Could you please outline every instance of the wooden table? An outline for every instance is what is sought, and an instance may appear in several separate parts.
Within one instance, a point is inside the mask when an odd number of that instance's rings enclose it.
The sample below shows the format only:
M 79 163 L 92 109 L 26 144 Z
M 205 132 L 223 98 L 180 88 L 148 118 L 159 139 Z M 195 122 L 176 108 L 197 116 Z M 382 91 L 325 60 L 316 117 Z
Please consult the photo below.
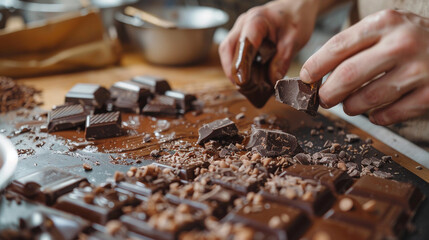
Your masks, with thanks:
M 97 83 L 109 88 L 115 82 L 123 80 L 127 80 L 134 76 L 143 74 L 156 75 L 164 77 L 170 82 L 172 88 L 193 93 L 209 91 L 216 91 L 235 88 L 225 76 L 220 65 L 216 47 L 213 47 L 210 58 L 198 65 L 177 67 L 151 65 L 144 60 L 139 53 L 129 51 L 124 54 L 120 65 L 101 69 L 39 77 L 19 79 L 19 82 L 31 85 L 43 91 L 42 93 L 43 103 L 42 108 L 48 110 L 54 105 L 62 104 L 64 101 L 64 97 L 68 90 L 77 83 Z M 381 142 L 373 138 L 374 143 L 373 146 L 387 155 L 391 155 L 395 161 L 429 183 L 429 173 L 428 169 L 424 168 L 419 171 L 416 167 L 420 165 Z M 288 73 L 289 76 L 298 76 L 301 65 L 295 62 L 293 62 Z M 371 136 L 367 133 L 354 126 L 349 126 L 350 131 L 359 135 L 364 139 Z M 325 110 L 321 109 L 320 112 L 324 115 L 334 120 L 339 118 Z

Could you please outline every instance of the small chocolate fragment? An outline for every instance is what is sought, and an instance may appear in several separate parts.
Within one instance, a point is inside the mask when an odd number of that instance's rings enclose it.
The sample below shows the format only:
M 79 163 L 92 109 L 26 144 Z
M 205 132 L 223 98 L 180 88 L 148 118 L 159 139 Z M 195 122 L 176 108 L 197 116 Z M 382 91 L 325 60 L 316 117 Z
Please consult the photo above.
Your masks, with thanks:
M 319 99 L 318 92 L 320 84 L 320 81 L 312 84 L 307 84 L 302 82 L 300 78 L 286 78 L 284 79 L 278 80 L 275 86 L 275 90 L 276 100 L 280 102 L 288 105 L 300 111 L 303 111 L 310 115 L 315 116 L 317 112 L 319 105 Z
M 275 130 L 263 129 L 252 126 L 252 131 L 249 142 L 246 146 L 247 149 L 254 149 L 264 157 L 275 157 L 287 154 L 294 155 L 303 151 L 297 140 L 295 136 L 284 132 L 280 130 Z
M 81 84 L 76 84 L 73 88 L 69 90 L 65 97 L 65 103 L 71 103 L 80 104 L 97 108 L 101 108 L 110 97 L 110 92 L 105 88 L 97 84 L 89 84 L 79 83 Z
M 205 124 L 198 130 L 199 132 L 199 139 L 197 140 L 197 144 L 202 145 L 208 141 L 211 140 L 219 140 L 226 141 L 237 140 L 239 137 L 238 133 L 238 129 L 234 122 L 232 121 L 228 118 L 223 118 L 225 119 L 219 119 L 207 124 Z
M 150 90 L 152 94 L 163 94 L 167 91 L 172 89 L 171 88 L 169 84 L 164 78 L 153 76 L 145 75 L 141 75 L 143 76 L 137 76 L 133 77 L 131 81 L 138 83 L 144 86 Z
M 60 131 L 70 129 L 81 126 L 84 126 L 87 114 L 83 106 L 78 104 L 76 105 L 66 105 L 57 107 L 48 113 L 48 132 Z
M 195 96 L 190 94 L 184 93 L 177 91 L 172 91 L 170 90 L 165 92 L 165 96 L 167 96 L 175 99 L 176 105 L 177 108 L 180 114 L 183 114 L 192 109 L 192 102 L 196 100 L 196 98 Z
M 135 82 L 129 81 L 122 81 L 114 83 L 110 89 L 112 99 L 116 99 L 114 104 L 117 110 L 121 110 L 131 112 L 139 113 L 141 108 L 145 106 L 151 94 L 150 90 L 139 84 Z M 135 112 L 136 107 L 138 108 L 138 112 Z
M 154 99 L 153 99 L 143 108 L 142 112 L 146 115 L 156 115 L 154 116 L 161 115 L 174 115 L 178 114 L 178 112 L 177 108 L 176 101 L 174 98 L 163 95 L 156 95 Z
M 232 68 L 232 76 L 235 83 L 238 87 L 239 92 L 243 94 L 253 105 L 259 108 L 263 107 L 273 93 L 273 88 L 269 81 L 269 75 L 268 71 L 269 67 L 269 63 L 276 51 L 275 45 L 267 40 L 264 40 L 258 52 L 246 37 L 244 40 L 240 41 L 239 45 L 236 49 L 235 55 L 233 60 L 234 64 Z
M 90 139 L 96 139 L 114 137 L 122 135 L 121 122 L 122 124 L 121 118 L 121 114 L 118 110 L 118 112 L 114 112 L 92 115 L 88 115 L 86 123 L 85 138 Z
M 356 142 L 360 140 L 360 137 L 358 135 L 354 134 L 346 134 L 346 138 L 345 141 L 349 143 L 353 143 Z
M 371 198 L 382 201 L 387 201 L 391 203 L 400 205 L 406 209 L 413 214 L 425 197 L 420 190 L 411 184 L 384 179 L 368 175 L 365 175 L 358 180 L 347 192 L 347 194 L 356 195 Z
M 9 188 L 12 191 L 16 192 L 29 199 L 51 205 L 55 202 L 57 198 L 71 191 L 78 186 L 83 182 L 87 181 L 86 178 L 81 177 L 61 170 L 53 167 L 49 167 L 17 179 L 12 182 Z

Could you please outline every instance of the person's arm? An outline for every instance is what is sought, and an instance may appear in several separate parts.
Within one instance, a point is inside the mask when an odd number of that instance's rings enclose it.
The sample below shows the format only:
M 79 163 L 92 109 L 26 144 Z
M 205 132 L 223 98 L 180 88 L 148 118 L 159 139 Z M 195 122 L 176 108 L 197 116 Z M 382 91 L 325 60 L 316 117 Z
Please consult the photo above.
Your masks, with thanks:
M 429 19 L 408 12 L 391 10 L 385 10 L 369 16 L 351 27 L 333 37 L 325 45 L 306 61 L 300 73 L 301 79 L 307 83 L 311 83 L 319 80 L 328 73 L 332 72 L 325 83 L 321 87 L 319 91 L 320 101 L 322 107 L 328 108 L 343 102 L 344 110 L 348 115 L 356 115 L 370 111 L 370 119 L 373 123 L 381 125 L 388 125 L 422 115 L 429 111 Z
M 231 66 L 236 46 L 240 39 L 247 37 L 253 45 L 258 49 L 261 44 L 263 39 L 268 38 L 277 45 L 277 52 L 271 62 L 270 71 L 270 78 L 273 84 L 279 79 L 282 78 L 287 71 L 291 60 L 296 53 L 304 46 L 310 37 L 313 30 L 318 13 L 324 11 L 336 3 L 345 1 L 343 0 L 276 0 L 261 6 L 255 7 L 240 16 L 225 40 L 220 44 L 219 51 L 221 62 L 225 73 L 231 80 Z

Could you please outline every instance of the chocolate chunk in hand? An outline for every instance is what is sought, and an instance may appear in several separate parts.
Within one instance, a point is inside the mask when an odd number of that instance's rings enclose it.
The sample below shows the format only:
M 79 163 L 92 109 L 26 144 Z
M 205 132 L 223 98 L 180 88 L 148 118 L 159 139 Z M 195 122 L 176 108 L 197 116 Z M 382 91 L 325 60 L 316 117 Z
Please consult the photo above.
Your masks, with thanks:
M 17 179 L 12 182 L 8 189 L 21 195 L 29 199 L 49 205 L 51 205 L 55 202 L 57 198 L 71 191 L 78 186 L 83 182 L 87 181 L 86 179 L 77 175 L 72 174 L 53 167 L 49 167 Z
M 76 104 L 78 105 L 66 105 L 57 107 L 48 113 L 48 132 L 60 131 L 70 129 L 81 126 L 84 126 L 87 115 L 86 111 L 82 105 Z
M 163 94 L 167 91 L 172 89 L 171 88 L 169 84 L 164 78 L 153 76 L 145 75 L 141 75 L 143 76 L 138 76 L 134 77 L 131 81 L 135 82 L 142 85 L 143 86 L 148 89 L 154 94 Z
M 256 50 L 250 41 L 246 38 L 240 42 L 239 45 L 236 49 L 236 52 L 233 60 L 234 64 L 231 71 L 233 79 L 238 88 L 239 92 L 243 94 L 253 105 L 259 108 L 263 107 L 273 93 L 273 88 L 269 82 L 269 62 L 275 53 L 275 45 L 267 40 L 264 41 L 260 49 Z
M 85 138 L 90 139 L 96 139 L 114 137 L 122 135 L 121 122 L 122 124 L 120 112 L 109 112 L 111 113 L 106 113 L 94 115 L 91 115 L 87 117 L 85 134 Z
M 233 141 L 241 138 L 239 137 L 238 133 L 238 129 L 234 122 L 232 121 L 228 118 L 224 118 L 224 119 L 217 120 L 207 124 L 204 124 L 199 130 L 199 139 L 197 140 L 197 144 L 202 145 L 208 141 L 211 140 Z
M 275 90 L 276 100 L 280 102 L 288 105 L 300 111 L 303 111 L 310 115 L 315 116 L 317 112 L 319 105 L 319 99 L 318 92 L 320 85 L 320 81 L 316 83 L 312 84 L 307 84 L 301 81 L 300 78 L 287 78 L 278 80 L 275 86 Z
M 275 157 L 287 154 L 290 155 L 294 155 L 303 151 L 297 140 L 295 136 L 291 135 L 280 130 L 271 130 L 258 128 L 253 126 L 252 131 L 249 142 L 246 146 L 247 149 L 254 149 L 264 157 Z
M 71 89 L 70 89 L 65 98 L 65 102 L 70 103 L 80 104 L 98 109 L 104 106 L 106 102 L 110 97 L 110 92 L 106 89 L 97 84 L 77 84 Z

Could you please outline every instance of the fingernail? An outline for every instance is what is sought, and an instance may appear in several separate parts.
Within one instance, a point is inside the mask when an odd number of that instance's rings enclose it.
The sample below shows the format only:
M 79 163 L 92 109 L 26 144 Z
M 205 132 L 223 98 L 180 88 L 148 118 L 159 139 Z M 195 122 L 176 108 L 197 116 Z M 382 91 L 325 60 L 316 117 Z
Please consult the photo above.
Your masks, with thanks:
M 322 99 L 322 98 L 319 97 L 319 105 L 326 109 L 330 107 L 326 104 L 325 103 Z
M 285 76 L 279 71 L 277 71 L 275 76 L 277 79 L 278 80 L 283 78 Z
M 312 81 L 308 72 L 305 68 L 302 68 L 300 73 L 301 79 L 303 82 L 307 83 L 311 83 Z

